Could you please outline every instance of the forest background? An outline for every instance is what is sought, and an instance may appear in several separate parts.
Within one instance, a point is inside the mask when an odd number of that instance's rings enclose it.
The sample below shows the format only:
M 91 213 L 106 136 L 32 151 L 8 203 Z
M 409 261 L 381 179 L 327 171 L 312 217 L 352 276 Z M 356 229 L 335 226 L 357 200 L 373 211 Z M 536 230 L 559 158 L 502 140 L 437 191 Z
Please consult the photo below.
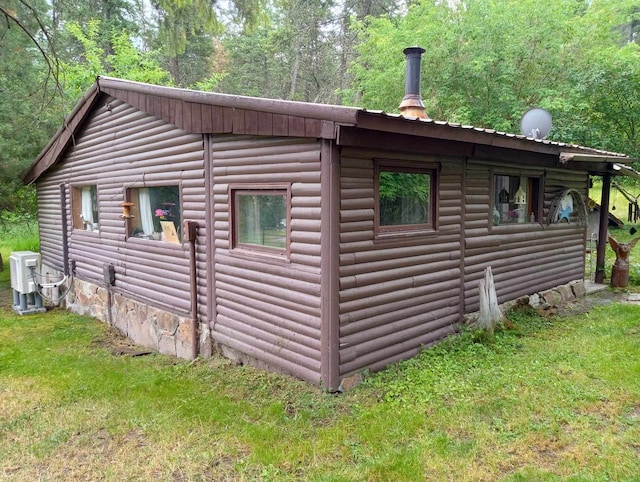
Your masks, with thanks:
M 359 0 L 0 0 L 0 226 L 35 219 L 36 205 L 32 187 L 22 185 L 21 177 L 82 95 L 100 75 L 208 91 L 312 102 L 342 104 L 395 112 L 404 92 L 404 47 L 418 45 L 426 49 L 422 65 L 422 95 L 430 118 L 518 133 L 521 115 L 534 105 L 549 110 L 553 117 L 552 140 L 594 147 L 640 157 L 640 0 Z

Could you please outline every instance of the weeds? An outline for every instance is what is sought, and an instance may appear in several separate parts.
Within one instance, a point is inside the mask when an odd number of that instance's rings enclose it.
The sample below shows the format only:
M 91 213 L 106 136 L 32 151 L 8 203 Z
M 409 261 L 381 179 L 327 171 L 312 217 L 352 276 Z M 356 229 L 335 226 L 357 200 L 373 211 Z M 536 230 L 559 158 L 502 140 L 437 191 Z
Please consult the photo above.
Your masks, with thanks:
M 452 336 L 435 346 L 422 351 L 418 356 L 389 368 L 384 372 L 370 379 L 366 382 L 376 389 L 384 391 L 384 400 L 393 404 L 404 404 L 422 405 L 437 400 L 443 401 L 471 396 L 484 384 L 481 378 L 497 363 L 516 354 L 524 348 L 519 339 L 529 334 L 551 326 L 552 321 L 537 314 L 534 309 L 522 308 L 510 311 L 507 315 L 509 329 L 502 329 L 489 336 L 484 330 L 463 328 L 459 335 Z

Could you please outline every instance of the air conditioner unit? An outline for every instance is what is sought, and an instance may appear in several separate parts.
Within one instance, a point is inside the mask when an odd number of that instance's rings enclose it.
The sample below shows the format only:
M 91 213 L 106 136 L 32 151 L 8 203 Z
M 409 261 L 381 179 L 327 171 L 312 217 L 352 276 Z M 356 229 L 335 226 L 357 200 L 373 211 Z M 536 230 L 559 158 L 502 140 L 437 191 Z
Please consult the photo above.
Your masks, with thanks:
M 38 292 L 38 287 L 35 277 L 40 264 L 40 254 L 32 251 L 18 251 L 10 254 L 10 263 L 11 285 L 13 292 L 13 308 L 17 313 L 23 314 L 47 311 L 43 306 L 42 298 Z
M 22 294 L 27 294 L 36 291 L 36 285 L 33 278 L 31 269 L 36 270 L 40 263 L 40 254 L 30 251 L 18 251 L 10 254 L 10 262 L 11 284 L 12 289 Z

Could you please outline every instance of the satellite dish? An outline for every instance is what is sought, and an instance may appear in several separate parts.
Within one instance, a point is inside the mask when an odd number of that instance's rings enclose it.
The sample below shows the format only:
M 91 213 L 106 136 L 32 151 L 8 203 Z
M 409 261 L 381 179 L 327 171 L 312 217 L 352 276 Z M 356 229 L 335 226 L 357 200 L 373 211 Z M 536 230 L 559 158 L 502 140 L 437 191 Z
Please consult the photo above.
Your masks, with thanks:
M 545 139 L 552 127 L 552 118 L 550 113 L 544 109 L 540 108 L 532 108 L 523 115 L 520 123 L 521 133 L 527 137 L 535 139 Z

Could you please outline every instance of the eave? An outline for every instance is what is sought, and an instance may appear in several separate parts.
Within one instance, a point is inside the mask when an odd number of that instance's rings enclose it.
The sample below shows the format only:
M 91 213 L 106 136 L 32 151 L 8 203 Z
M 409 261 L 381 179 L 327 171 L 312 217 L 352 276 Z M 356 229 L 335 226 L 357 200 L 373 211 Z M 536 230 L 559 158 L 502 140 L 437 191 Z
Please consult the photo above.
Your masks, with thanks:
M 634 159 L 627 157 L 621 157 L 618 155 L 592 154 L 569 152 L 560 152 L 560 163 L 567 167 L 580 168 L 589 170 L 593 175 L 603 175 L 607 174 L 615 176 L 622 175 L 636 179 L 640 179 L 640 173 L 631 167 L 620 161 L 630 162 L 634 162 Z
M 528 156 L 532 162 L 543 162 L 563 168 L 585 170 L 583 163 L 588 162 L 588 170 L 595 174 L 628 175 L 635 177 L 639 174 L 621 162 L 631 160 L 625 155 L 581 146 L 539 139 L 488 129 L 429 119 L 421 119 L 358 108 L 204 92 L 154 85 L 108 77 L 99 77 L 96 82 L 75 106 L 66 121 L 39 155 L 22 179 L 26 184 L 32 183 L 61 159 L 92 110 L 100 108 L 99 102 L 107 102 L 109 97 L 117 98 L 140 110 L 161 118 L 190 133 L 232 134 L 336 139 L 338 145 L 357 141 L 358 132 L 378 133 L 380 146 L 388 148 L 399 142 L 382 142 L 383 138 L 389 139 L 393 136 L 400 136 L 402 146 L 412 145 L 418 149 L 427 142 L 451 154 L 513 162 Z
M 23 183 L 30 184 L 33 182 L 57 162 L 62 153 L 65 152 L 68 147 L 74 143 L 75 135 L 89 112 L 90 112 L 100 94 L 97 84 L 94 84 L 84 96 L 79 100 L 74 108 L 67 117 L 64 122 L 35 160 L 29 169 L 23 176 Z

